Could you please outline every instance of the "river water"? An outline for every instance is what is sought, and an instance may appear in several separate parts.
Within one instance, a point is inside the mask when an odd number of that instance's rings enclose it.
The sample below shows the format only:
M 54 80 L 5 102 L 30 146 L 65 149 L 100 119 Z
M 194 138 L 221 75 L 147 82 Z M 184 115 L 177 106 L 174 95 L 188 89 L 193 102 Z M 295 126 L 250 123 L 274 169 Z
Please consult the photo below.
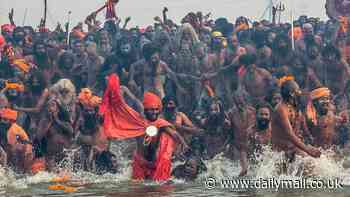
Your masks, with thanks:
M 139 196 L 171 196 L 175 197 L 180 196 L 257 196 L 288 197 L 300 196 L 307 197 L 326 197 L 330 196 L 335 197 L 346 197 L 350 196 L 350 170 L 343 167 L 345 159 L 335 158 L 332 152 L 323 152 L 320 158 L 316 159 L 308 157 L 303 158 L 298 157 L 294 163 L 288 167 L 288 171 L 287 175 L 279 175 L 276 166 L 282 158 L 282 154 L 266 149 L 263 155 L 258 156 L 258 162 L 251 166 L 248 175 L 245 179 L 250 180 L 271 180 L 273 176 L 275 180 L 300 180 L 304 177 L 299 173 L 305 170 L 305 166 L 310 166 L 313 170 L 308 172 L 310 179 L 327 181 L 328 180 L 339 180 L 342 187 L 335 189 L 330 188 L 316 189 L 304 188 L 296 186 L 292 189 L 287 186 L 278 189 L 268 186 L 268 190 L 261 185 L 257 188 L 252 187 L 248 188 L 233 188 L 230 184 L 225 189 L 220 180 L 238 180 L 237 176 L 240 171 L 239 162 L 234 162 L 220 155 L 209 161 L 205 161 L 208 170 L 203 174 L 194 182 L 186 182 L 174 179 L 171 184 L 162 184 L 151 182 L 137 183 L 130 181 L 131 169 L 130 161 L 119 154 L 120 162 L 120 172 L 116 174 L 95 175 L 87 172 L 80 172 L 70 173 L 69 170 L 69 158 L 65 166 L 65 174 L 69 173 L 70 180 L 66 183 L 61 183 L 67 187 L 73 187 L 75 191 L 50 190 L 49 186 L 60 184 L 60 183 L 53 183 L 52 179 L 61 175 L 53 174 L 45 172 L 39 173 L 33 176 L 23 176 L 17 175 L 8 170 L 0 169 L 0 196 L 20 196 L 22 197 L 33 196 L 128 196 L 132 197 Z M 208 184 L 208 180 L 213 180 L 216 179 L 216 184 Z M 112 150 L 118 154 L 118 147 L 114 146 Z

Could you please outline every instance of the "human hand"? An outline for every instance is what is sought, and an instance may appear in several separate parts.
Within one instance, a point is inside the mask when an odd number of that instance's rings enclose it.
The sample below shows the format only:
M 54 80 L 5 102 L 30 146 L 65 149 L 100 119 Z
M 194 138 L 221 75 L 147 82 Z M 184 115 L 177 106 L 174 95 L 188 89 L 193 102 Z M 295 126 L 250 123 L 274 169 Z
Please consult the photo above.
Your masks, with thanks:
M 312 146 L 311 146 L 307 148 L 307 153 L 311 156 L 316 158 L 320 157 L 321 153 L 322 152 L 318 149 Z

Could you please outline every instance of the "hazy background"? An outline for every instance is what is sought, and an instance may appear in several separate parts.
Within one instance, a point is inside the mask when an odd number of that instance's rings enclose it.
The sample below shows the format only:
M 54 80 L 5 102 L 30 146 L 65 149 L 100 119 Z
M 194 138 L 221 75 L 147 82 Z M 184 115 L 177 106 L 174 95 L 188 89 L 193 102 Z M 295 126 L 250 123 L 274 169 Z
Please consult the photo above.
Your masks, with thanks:
M 238 16 L 246 16 L 252 19 L 260 19 L 264 11 L 268 4 L 269 0 L 121 0 L 117 7 L 117 14 L 124 19 L 128 16 L 132 17 L 131 25 L 135 25 L 144 26 L 153 22 L 153 17 L 157 15 L 161 15 L 161 11 L 165 5 L 169 8 L 168 16 L 178 22 L 188 11 L 195 11 L 212 12 L 214 17 L 224 16 L 233 21 Z M 79 21 L 83 21 L 86 16 L 93 11 L 104 4 L 105 0 L 48 0 L 48 6 L 49 10 L 47 20 L 47 25 L 52 28 L 59 22 L 63 24 L 67 21 L 67 15 L 68 11 L 72 11 L 72 21 L 74 25 Z M 0 24 L 9 22 L 7 18 L 8 13 L 11 8 L 15 8 L 15 22 L 22 26 L 25 10 L 28 9 L 25 25 L 30 25 L 37 26 L 43 13 L 43 0 L 0 0 Z M 298 16 L 302 14 L 319 17 L 323 19 L 327 18 L 325 11 L 325 0 L 284 0 L 289 10 L 292 6 L 287 5 L 294 1 L 295 15 Z M 288 9 L 283 16 L 283 20 L 290 20 L 290 12 Z M 104 13 L 99 17 L 103 20 Z

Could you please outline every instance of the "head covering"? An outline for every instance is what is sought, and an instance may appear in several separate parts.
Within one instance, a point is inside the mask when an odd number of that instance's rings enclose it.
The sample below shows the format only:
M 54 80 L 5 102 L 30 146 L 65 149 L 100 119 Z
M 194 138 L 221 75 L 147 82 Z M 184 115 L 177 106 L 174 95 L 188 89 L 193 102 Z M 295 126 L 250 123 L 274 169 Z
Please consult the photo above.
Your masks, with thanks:
M 26 60 L 22 59 L 16 59 L 15 61 L 14 59 L 13 66 L 14 66 L 20 69 L 22 72 L 27 73 L 29 72 L 31 67 L 30 64 L 27 63 Z
M 11 90 L 15 90 L 19 92 L 23 92 L 24 90 L 24 85 L 20 83 L 13 83 L 6 81 L 5 84 L 5 89 L 9 90 L 13 89 Z
M 103 100 L 99 97 L 93 95 L 92 91 L 88 88 L 83 88 L 79 94 L 78 99 L 81 104 L 87 107 L 96 107 L 100 105 L 102 101 Z
M 306 115 L 309 120 L 315 125 L 317 125 L 317 113 L 314 105 L 312 101 L 326 96 L 330 96 L 330 91 L 329 89 L 325 87 L 321 87 L 314 90 L 310 93 L 310 99 L 308 102 L 306 111 Z
M 277 83 L 279 87 L 280 85 L 280 88 L 283 84 L 284 83 L 288 81 L 293 81 L 294 80 L 294 76 L 288 75 L 289 76 L 284 76 L 278 79 Z
M 326 87 L 320 87 L 322 88 L 318 88 L 314 90 L 310 93 L 310 98 L 313 100 L 321 98 L 321 97 L 330 96 L 330 90 Z
M 213 33 L 212 31 L 212 37 L 223 37 L 222 33 L 218 31 L 214 31 Z
M 144 93 L 144 97 L 143 104 L 145 109 L 157 109 L 161 110 L 162 108 L 162 103 L 160 97 L 150 92 L 146 92 Z
M 4 108 L 0 110 L 0 117 L 4 119 L 7 119 L 12 121 L 16 121 L 17 119 L 17 114 L 18 112 L 14 110 L 8 108 Z

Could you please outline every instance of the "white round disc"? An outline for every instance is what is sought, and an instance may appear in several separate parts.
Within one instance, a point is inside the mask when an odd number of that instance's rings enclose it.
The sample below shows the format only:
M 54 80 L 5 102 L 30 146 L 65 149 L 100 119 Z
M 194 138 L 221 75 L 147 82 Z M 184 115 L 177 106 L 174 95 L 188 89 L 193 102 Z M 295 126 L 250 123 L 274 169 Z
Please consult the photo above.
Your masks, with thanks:
M 158 128 L 154 126 L 149 126 L 145 129 L 147 130 L 145 131 L 148 136 L 152 137 L 157 135 L 158 133 Z

